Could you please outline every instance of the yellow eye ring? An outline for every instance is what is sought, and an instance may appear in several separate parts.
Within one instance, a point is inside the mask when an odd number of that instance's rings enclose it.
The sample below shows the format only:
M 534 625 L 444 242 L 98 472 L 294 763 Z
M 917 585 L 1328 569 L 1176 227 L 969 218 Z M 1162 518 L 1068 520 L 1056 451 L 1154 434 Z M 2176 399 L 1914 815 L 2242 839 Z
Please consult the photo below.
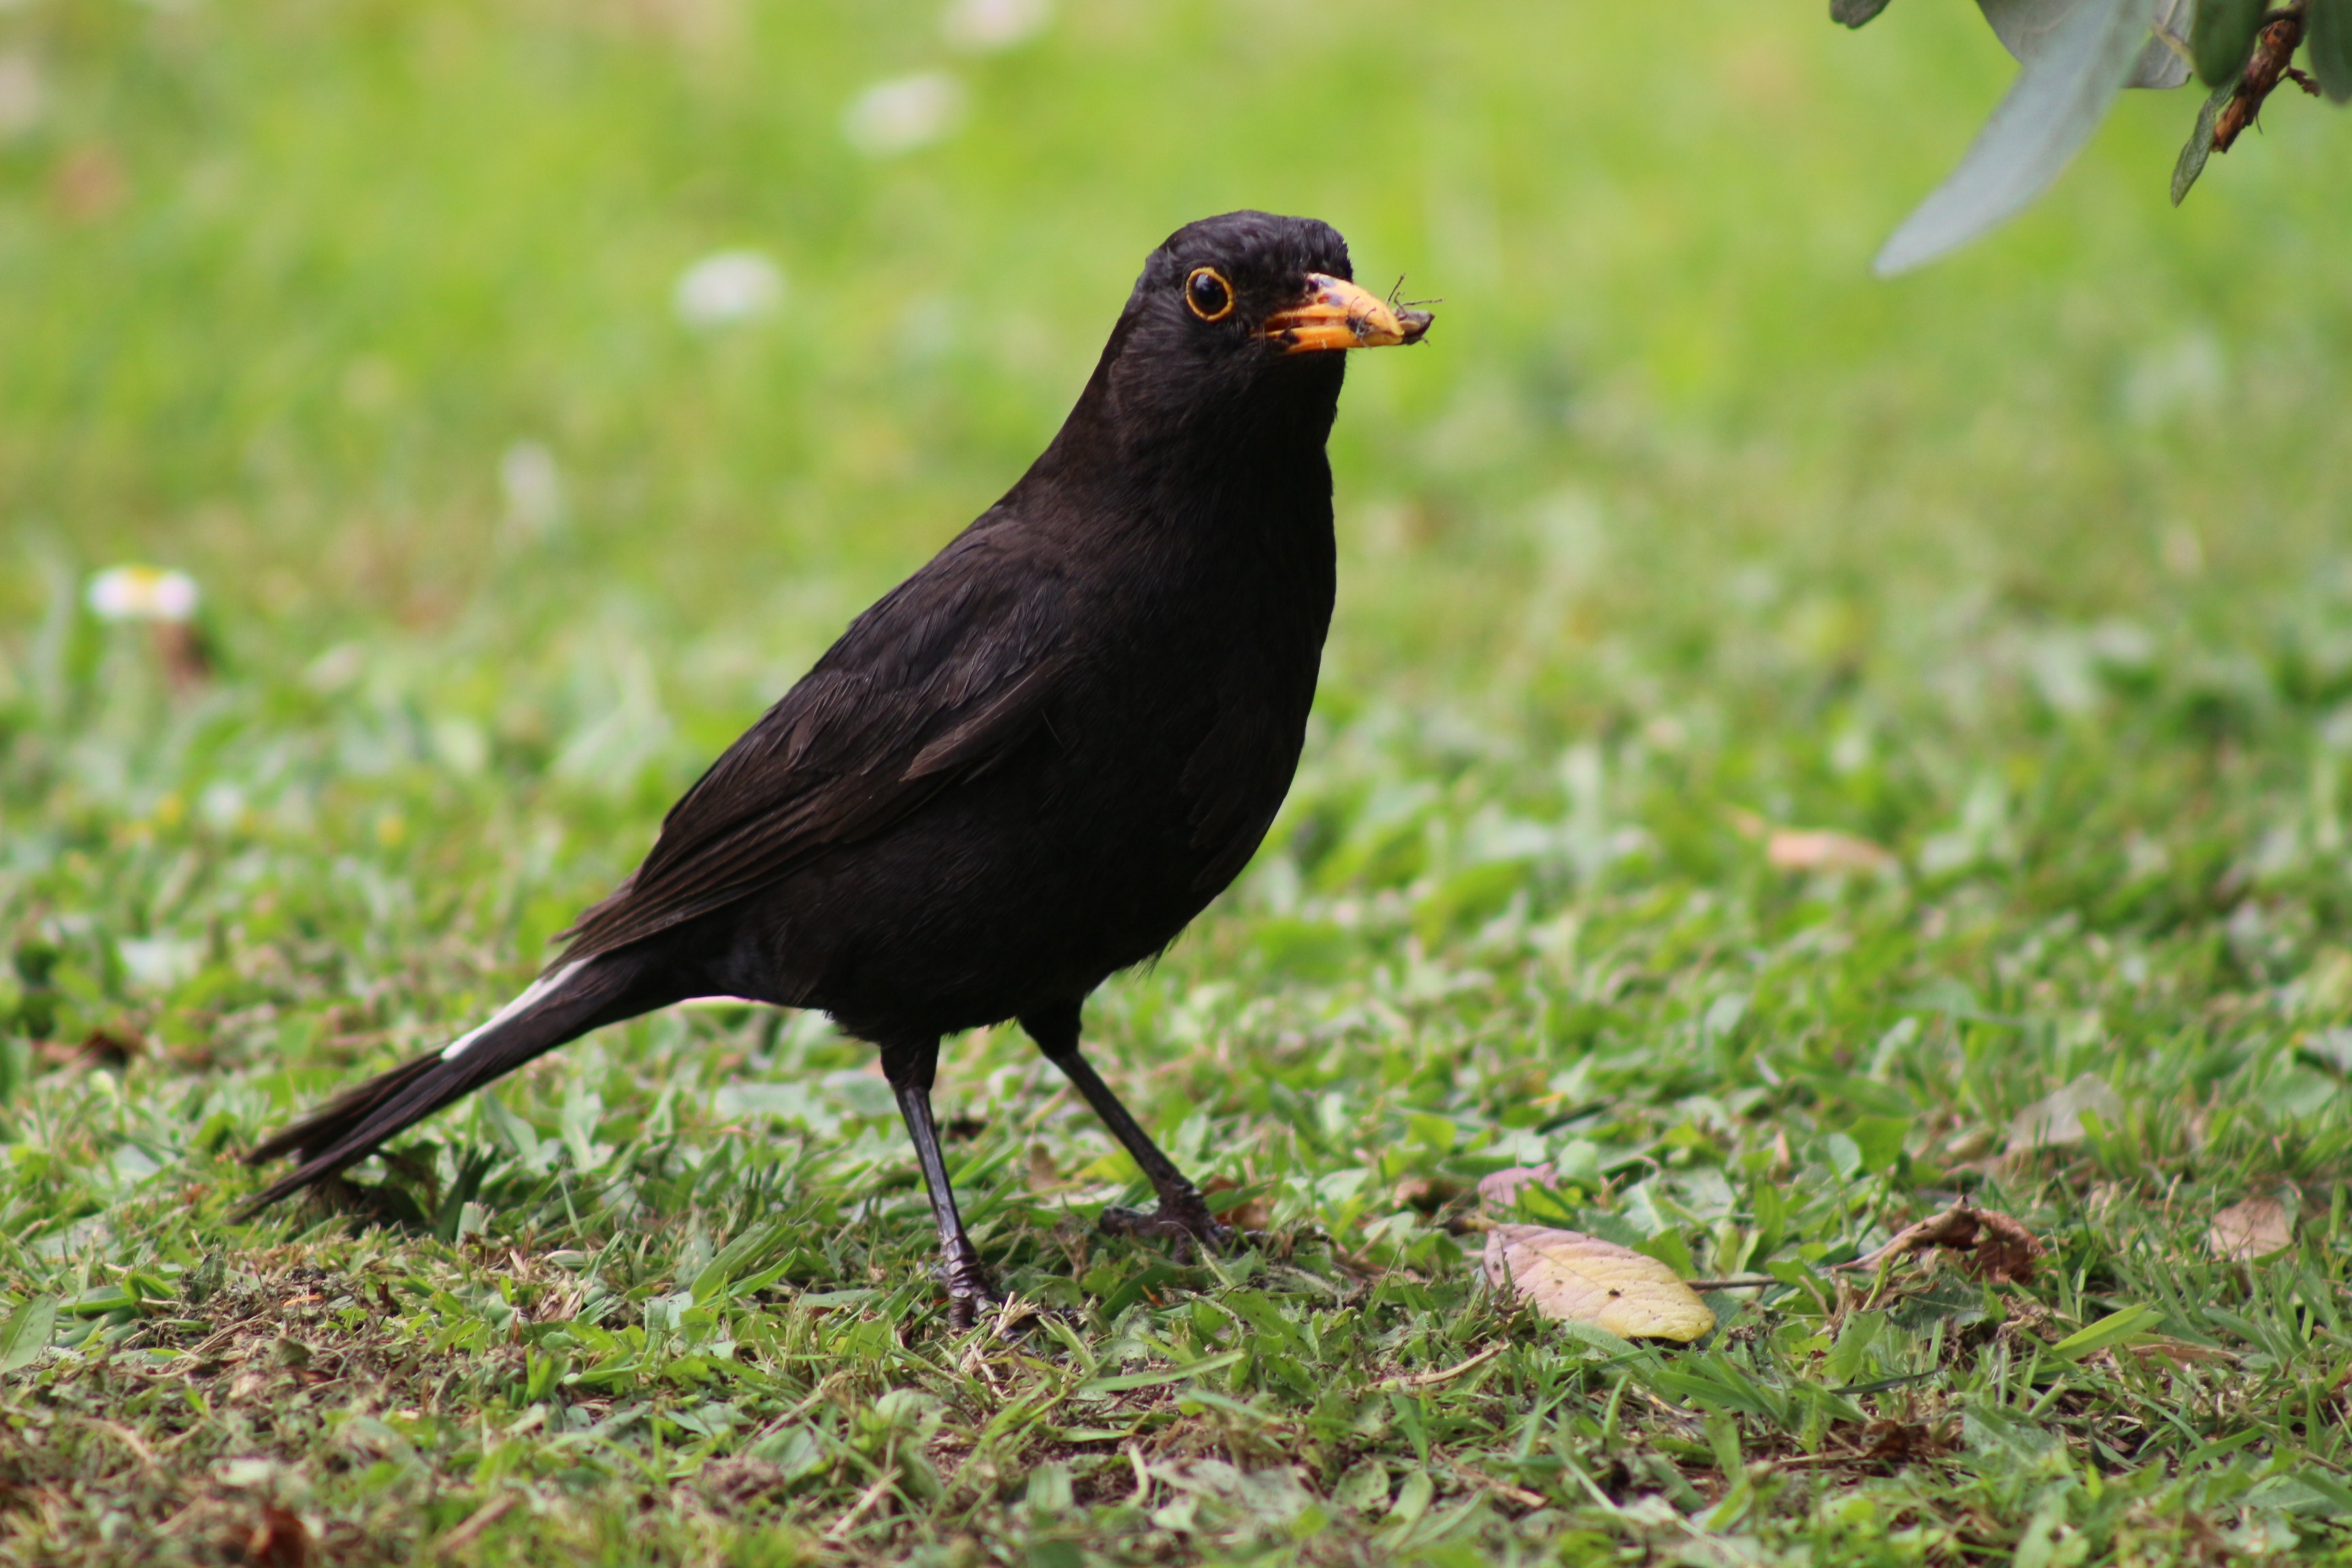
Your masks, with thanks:
M 1235 298 L 1230 283 L 1214 268 L 1202 267 L 1194 269 L 1188 275 L 1183 290 L 1186 304 L 1195 316 L 1205 322 L 1216 322 L 1229 317 L 1235 308 Z

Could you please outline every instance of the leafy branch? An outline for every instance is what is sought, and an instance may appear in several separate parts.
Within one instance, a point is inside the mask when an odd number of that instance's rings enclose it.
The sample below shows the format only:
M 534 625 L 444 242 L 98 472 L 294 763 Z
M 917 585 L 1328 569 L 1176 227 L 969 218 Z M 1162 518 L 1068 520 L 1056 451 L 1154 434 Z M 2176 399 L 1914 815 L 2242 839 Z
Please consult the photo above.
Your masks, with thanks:
M 2019 75 L 1955 171 L 1892 235 L 1874 264 L 1883 276 L 1912 269 L 1967 244 L 2015 216 L 2044 193 L 2094 133 L 2121 91 L 2128 88 L 2168 89 L 2184 86 L 2193 74 L 2211 89 L 2173 171 L 2172 197 L 2177 205 L 2201 174 L 2211 153 L 2227 153 L 2281 83 L 2289 80 L 2339 105 L 2352 100 L 2352 0 L 2292 0 L 2273 11 L 2262 0 L 1977 0 L 1986 21 L 2021 65 Z M 1832 19 L 1847 26 L 1862 26 L 1884 10 L 1889 0 L 1831 0 Z M 2300 47 L 2305 68 L 2292 63 Z

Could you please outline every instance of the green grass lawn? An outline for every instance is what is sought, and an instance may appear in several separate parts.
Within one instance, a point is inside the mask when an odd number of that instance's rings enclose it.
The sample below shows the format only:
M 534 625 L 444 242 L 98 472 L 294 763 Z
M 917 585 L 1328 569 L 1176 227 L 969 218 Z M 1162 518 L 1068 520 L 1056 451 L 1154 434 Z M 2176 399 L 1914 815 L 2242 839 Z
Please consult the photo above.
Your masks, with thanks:
M 2164 187 L 2193 99 L 2134 94 L 2052 200 L 1995 241 L 1898 285 L 1867 279 L 1876 244 L 1957 157 L 2011 68 L 1960 0 L 1909 0 L 1856 36 L 1806 5 L 1167 5 L 1073 0 L 1017 47 L 958 53 L 930 5 L 755 7 L 740 0 L 202 4 L 24 0 L 0 18 L 0 1554 L 38 1563 L 376 1562 L 848 1563 L 2170 1562 L 2352 1548 L 2352 241 L 2344 127 L 2294 93 L 2173 212 Z M 1244 1248 L 1187 1267 L 1091 1229 L 1144 1184 L 1015 1029 L 952 1042 L 939 1089 L 965 1213 L 1009 1287 L 1045 1312 L 1012 1344 L 947 1329 L 921 1187 L 869 1052 L 812 1016 L 687 1007 L 593 1037 L 434 1123 L 363 1176 L 404 1223 L 295 1206 L 234 1226 L 241 1148 L 302 1106 L 480 1020 L 646 847 L 663 806 L 863 606 L 1009 485 L 1072 400 L 1146 250 L 1184 219 L 1245 204 L 1320 215 L 1349 234 L 1362 278 L 1445 300 L 1427 345 L 1354 364 L 1338 435 L 1341 606 L 1300 783 L 1256 864 L 1161 963 L 1107 985 L 1087 1014 L 1097 1061 L 1154 1131 L 1255 1227 Z M 1562 1181 L 1507 1215 L 1633 1243 L 1698 1279 L 1768 1272 L 1696 1347 L 1633 1347 L 1516 1311 L 1479 1284 L 1478 1176 L 1549 1160 Z M 2031 1284 L 1979 1285 L 1953 1267 L 1834 1270 L 1958 1194 L 2023 1220 L 2050 1249 Z M 216 675 L 175 689 L 145 635 L 84 611 L 88 574 L 131 560 L 194 574 Z M 941 70 L 961 86 L 953 134 L 887 158 L 845 141 L 844 110 L 872 82 Z M 682 326 L 671 289 L 698 257 L 748 246 L 782 269 L 781 306 L 726 330 Z M 2284 1205 L 2294 1245 L 2252 1264 L 2216 1258 L 2212 1215 L 2256 1197 Z M 1775 829 L 1837 829 L 1893 851 L 1879 871 L 1776 866 Z M 2013 1130 L 2060 1090 L 2092 1109 L 2038 1148 Z

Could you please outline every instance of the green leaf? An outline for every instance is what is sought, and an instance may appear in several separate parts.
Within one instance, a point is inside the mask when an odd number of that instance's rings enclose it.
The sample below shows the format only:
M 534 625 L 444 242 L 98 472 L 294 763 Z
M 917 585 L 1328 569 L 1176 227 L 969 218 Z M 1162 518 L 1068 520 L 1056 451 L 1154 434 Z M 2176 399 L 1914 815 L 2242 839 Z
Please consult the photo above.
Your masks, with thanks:
M 2332 101 L 2340 104 L 2352 100 L 2352 0 L 2310 0 L 2306 15 L 2305 47 L 2308 65 L 2323 93 Z
M 490 1168 L 497 1163 L 498 1155 L 489 1150 L 476 1150 L 463 1158 L 454 1183 L 443 1195 L 432 1221 L 433 1233 L 444 1242 L 456 1243 L 465 1232 L 465 1210 L 473 1204 Z
M 1454 874 L 1440 885 L 1415 910 L 1415 923 L 1425 942 L 1434 944 L 1454 927 L 1486 920 L 1503 911 L 1513 895 L 1528 884 L 1530 868 L 1526 860 L 1505 859 L 1482 863 Z
M 138 1310 L 143 1303 L 135 1293 L 120 1285 L 96 1287 L 84 1291 L 65 1306 L 67 1311 L 78 1316 L 101 1316 L 122 1310 Z
M 2182 36 L 2188 31 L 2197 0 L 2157 0 L 2150 21 L 2162 35 L 2145 40 L 2124 85 L 2128 88 L 2167 89 L 2183 85 L 2189 78 L 2190 67 Z M 2006 48 L 2021 63 L 2030 63 L 2069 18 L 2093 0 L 1978 0 L 1980 11 Z
M 2293 1473 L 2292 1479 L 2316 1495 L 2327 1510 L 2338 1515 L 2352 1514 L 2352 1489 L 2326 1471 L 2315 1467 L 2306 1467 Z
M 2156 1309 L 2144 1303 L 2124 1308 L 2101 1319 L 2057 1342 L 2047 1352 L 2052 1358 L 2071 1362 L 2115 1345 L 2139 1333 L 2151 1331 L 2159 1316 Z
M 2139 62 L 2159 0 L 2045 0 L 2042 7 L 2055 17 L 2046 32 L 2034 37 L 2019 76 L 1956 170 L 1898 228 L 1876 258 L 1875 270 L 1883 277 L 1907 271 L 1957 249 L 2016 216 L 2046 190 L 2090 138 Z M 2020 8 L 1981 0 L 1990 19 L 1997 11 Z
M 539 1157 L 541 1141 L 535 1130 L 504 1104 L 495 1093 L 484 1093 L 478 1102 L 482 1119 L 527 1168 L 532 1166 Z
M 2265 6 L 2265 0 L 2200 0 L 2190 34 L 2190 46 L 2198 75 L 2209 87 L 2233 86 L 2251 57 Z
M 726 1289 L 734 1279 L 749 1272 L 783 1239 L 790 1227 L 782 1220 L 747 1230 L 720 1249 L 693 1280 L 689 1289 L 695 1305 L 703 1305 Z
M 1633 1246 L 1632 1250 L 1664 1263 L 1685 1279 L 1695 1276 L 1699 1272 L 1685 1238 L 1676 1228 L 1668 1227 Z
M 2213 147 L 2215 127 L 2218 116 L 2236 91 L 2235 79 L 2216 88 L 2201 106 L 2190 136 L 2179 153 L 2173 174 L 2170 194 L 2172 205 L 2178 206 L 2203 172 Z
M 58 1297 L 40 1294 L 20 1304 L 0 1329 L 0 1373 L 16 1373 L 31 1363 L 49 1344 L 58 1309 Z
M 1151 1292 L 1181 1278 L 1181 1271 L 1163 1262 L 1152 1262 L 1118 1282 L 1106 1293 L 1099 1308 L 1105 1323 L 1115 1321 L 1118 1316 Z
M 1857 1119 L 1849 1124 L 1849 1132 L 1860 1152 L 1863 1167 L 1873 1174 L 1882 1173 L 1896 1165 L 1903 1157 L 1905 1142 L 1912 1125 L 1908 1118 L 1872 1116 Z
M 1832 22 L 1853 28 L 1858 28 L 1874 19 L 1885 9 L 1890 0 L 1831 0 L 1831 15 Z
M 1836 1384 L 1852 1383 L 1864 1365 L 1867 1352 L 1887 1323 L 1885 1312 L 1854 1312 L 1839 1331 L 1824 1363 L 1824 1375 Z

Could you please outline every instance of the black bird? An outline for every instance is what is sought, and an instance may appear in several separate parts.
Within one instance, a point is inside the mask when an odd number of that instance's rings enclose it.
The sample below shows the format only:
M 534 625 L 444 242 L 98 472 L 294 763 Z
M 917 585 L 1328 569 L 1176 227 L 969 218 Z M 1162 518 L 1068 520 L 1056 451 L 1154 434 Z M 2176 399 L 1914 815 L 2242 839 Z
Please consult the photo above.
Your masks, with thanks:
M 1187 225 L 1151 255 L 1073 413 L 1020 482 L 923 567 L 877 603 L 673 806 L 643 865 L 565 932 L 566 950 L 527 991 L 464 1037 L 372 1079 L 250 1151 L 248 1163 L 299 1153 L 301 1165 L 245 1205 L 247 1215 L 349 1167 L 424 1117 L 590 1030 L 684 999 L 718 994 L 828 1012 L 845 1031 L 877 1045 L 919 1160 L 940 1237 L 952 1321 L 962 1326 L 992 1294 L 987 1273 L 958 1215 L 936 1137 L 929 1095 L 941 1036 L 1013 1017 L 1071 1080 L 1153 1183 L 1157 1211 L 1106 1213 L 1105 1227 L 1184 1244 L 1221 1234 L 1200 1194 L 1152 1142 L 1079 1053 L 1081 1002 L 1105 977 L 1160 952 L 1251 858 L 1294 778 L 1335 594 L 1335 542 L 1327 437 L 1336 415 L 1346 349 L 1418 342 L 1432 319 L 1354 285 L 1345 241 L 1325 223 L 1243 211 Z

